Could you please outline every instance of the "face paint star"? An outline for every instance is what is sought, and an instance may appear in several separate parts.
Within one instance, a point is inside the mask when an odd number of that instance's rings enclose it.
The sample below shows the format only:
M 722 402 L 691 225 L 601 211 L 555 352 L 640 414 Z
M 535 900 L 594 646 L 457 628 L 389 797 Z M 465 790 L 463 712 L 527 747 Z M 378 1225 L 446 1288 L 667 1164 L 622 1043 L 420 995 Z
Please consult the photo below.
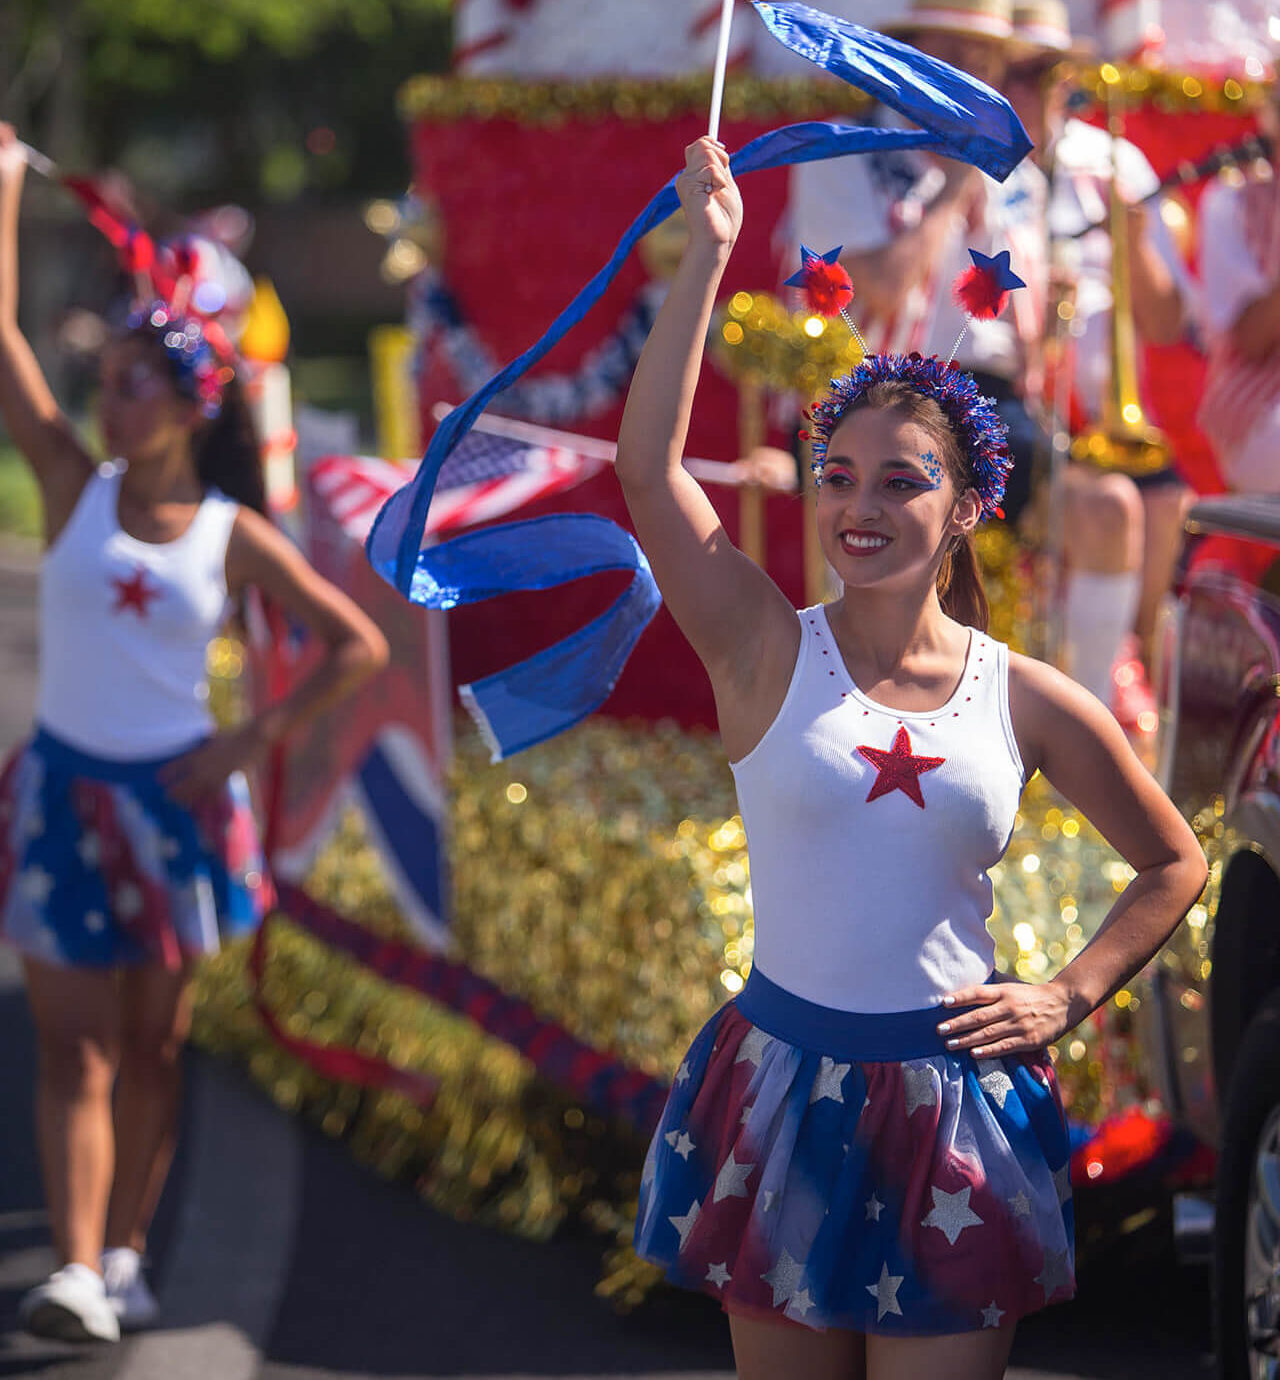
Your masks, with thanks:
M 925 804 L 919 782 L 919 776 L 945 763 L 944 757 L 913 756 L 908 732 L 905 727 L 900 727 L 889 751 L 859 744 L 857 751 L 876 768 L 878 773 L 866 798 L 868 803 L 899 789 L 923 810 Z
M 866 1286 L 867 1291 L 877 1300 L 877 1319 L 878 1323 L 888 1312 L 902 1316 L 902 1310 L 897 1299 L 897 1291 L 904 1280 L 905 1276 L 893 1276 L 888 1273 L 887 1262 L 882 1265 L 882 1272 L 877 1284 Z
M 811 1090 L 809 1101 L 811 1105 L 823 1099 L 830 1099 L 843 1104 L 842 1082 L 851 1067 L 851 1063 L 837 1063 L 827 1056 L 822 1056 Z
M 777 1307 L 792 1299 L 798 1291 L 804 1270 L 804 1265 L 791 1257 L 785 1247 L 771 1270 L 760 1276 L 762 1280 L 770 1285 L 773 1291 L 773 1306 Z
M 920 1106 L 937 1106 L 938 1100 L 934 1080 L 934 1072 L 931 1066 L 926 1063 L 919 1065 L 903 1064 L 903 1078 L 905 1098 L 906 1114 L 909 1118 Z
M 121 576 L 112 577 L 111 583 L 115 586 L 115 600 L 111 612 L 118 613 L 130 609 L 134 610 L 140 618 L 148 618 L 150 602 L 159 597 L 161 591 L 159 587 L 147 585 L 148 573 L 144 566 L 137 565 L 132 577 L 126 579 Z
M 950 1245 L 954 1245 L 959 1236 L 966 1228 L 983 1224 L 983 1220 L 972 1211 L 969 1205 L 971 1190 L 968 1186 L 956 1193 L 947 1193 L 936 1185 L 931 1188 L 934 1206 L 920 1224 L 925 1227 L 934 1227 L 942 1231 Z
M 747 1180 L 754 1169 L 754 1164 L 737 1164 L 732 1150 L 718 1173 L 713 1194 L 713 1202 L 718 1202 L 727 1197 L 748 1197 L 748 1192 L 746 1185 Z
M 696 1222 L 700 1211 L 700 1204 L 695 1200 L 691 1205 L 687 1213 L 682 1216 L 669 1216 L 669 1220 L 676 1229 L 679 1236 L 680 1249 L 684 1248 L 688 1237 Z

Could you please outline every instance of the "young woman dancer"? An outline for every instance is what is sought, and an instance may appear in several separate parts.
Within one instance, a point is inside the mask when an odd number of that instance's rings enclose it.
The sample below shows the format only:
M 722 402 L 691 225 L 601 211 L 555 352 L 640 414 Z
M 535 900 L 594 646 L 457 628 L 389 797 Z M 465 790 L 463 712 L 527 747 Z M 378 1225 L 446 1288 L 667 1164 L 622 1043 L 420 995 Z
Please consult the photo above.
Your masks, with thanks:
M 20 1315 L 28 1329 L 70 1339 L 115 1339 L 120 1327 L 148 1323 L 157 1308 L 140 1270 L 148 1225 L 172 1156 L 192 962 L 227 935 L 252 929 L 270 897 L 242 774 L 291 728 L 347 692 L 386 661 L 385 639 L 356 606 L 317 574 L 265 517 L 257 447 L 246 406 L 226 361 L 213 358 L 197 323 L 163 302 L 148 302 L 102 356 L 100 414 L 103 439 L 116 464 L 99 467 L 59 409 L 17 324 L 17 232 L 25 159 L 11 127 L 0 124 L 0 416 L 34 471 L 43 498 L 47 543 L 40 583 L 40 666 L 36 735 L 12 758 L 0 782 L 0 935 L 20 949 L 38 1042 L 37 1129 L 48 1211 L 60 1269 L 23 1299 Z M 206 703 L 205 654 L 229 604 L 252 585 L 298 620 L 327 650 L 314 674 L 285 699 L 234 729 L 215 731 Z
M 713 301 L 743 214 L 723 146 L 705 138 L 690 146 L 678 187 L 692 239 L 635 373 L 620 433 L 617 468 L 637 530 L 667 603 L 709 671 L 749 839 L 756 929 L 755 965 L 743 992 L 708 1022 L 680 1066 L 644 1172 L 636 1244 L 676 1282 L 722 1299 L 743 1380 L 779 1377 L 984 1380 L 1003 1374 L 1018 1316 L 1074 1292 L 1067 1134 L 1046 1047 L 1108 998 L 1159 948 L 1200 892 L 1206 865 L 1191 831 L 1137 760 L 1108 710 L 1054 669 L 1012 653 L 985 633 L 986 608 L 969 534 L 998 503 L 1008 463 L 998 420 L 968 376 L 927 359 L 873 356 L 834 388 L 813 415 L 818 521 L 825 556 L 845 584 L 839 600 L 797 613 L 770 579 L 731 545 L 707 498 L 679 464 Z M 1089 946 L 1053 980 L 1036 986 L 994 980 L 989 870 L 1006 848 L 1024 780 L 1038 769 L 1082 809 L 1137 871 Z

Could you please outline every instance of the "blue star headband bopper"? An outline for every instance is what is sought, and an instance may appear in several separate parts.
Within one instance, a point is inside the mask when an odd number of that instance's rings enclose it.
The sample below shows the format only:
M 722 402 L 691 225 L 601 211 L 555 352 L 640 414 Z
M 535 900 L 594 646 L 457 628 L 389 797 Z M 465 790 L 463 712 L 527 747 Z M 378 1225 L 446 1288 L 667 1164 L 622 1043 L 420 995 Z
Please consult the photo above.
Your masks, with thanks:
M 963 329 L 945 362 L 937 356 L 868 354 L 850 374 L 832 380 L 830 389 L 810 411 L 811 429 L 805 434 L 811 442 L 812 468 L 816 483 L 821 486 L 829 439 L 842 418 L 877 384 L 896 381 L 937 402 L 950 423 L 968 466 L 968 480 L 979 496 L 984 517 L 1002 516 L 1000 504 L 1012 462 L 1007 445 L 1007 427 L 997 413 L 995 401 L 982 395 L 974 378 L 952 363 L 964 333 Z M 1012 272 L 1008 250 L 990 257 L 970 248 L 971 265 L 953 283 L 954 298 L 971 319 L 993 319 L 1004 309 L 1009 292 L 1026 284 Z M 839 248 L 821 256 L 802 246 L 802 269 L 786 282 L 803 290 L 809 308 L 828 316 L 838 311 L 857 333 L 845 309 L 853 294 L 852 284 L 838 263 Z

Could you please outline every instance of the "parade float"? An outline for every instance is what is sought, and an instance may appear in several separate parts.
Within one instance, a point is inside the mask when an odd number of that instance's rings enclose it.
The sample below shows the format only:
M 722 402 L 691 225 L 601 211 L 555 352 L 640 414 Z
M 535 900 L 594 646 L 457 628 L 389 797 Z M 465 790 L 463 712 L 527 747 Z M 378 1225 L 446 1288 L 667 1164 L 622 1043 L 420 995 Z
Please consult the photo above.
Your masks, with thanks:
M 749 867 L 730 777 L 712 733 L 714 710 L 702 671 L 663 610 L 645 633 L 601 715 L 563 737 L 496 764 L 461 719 L 451 762 L 439 757 L 449 892 L 440 897 L 449 956 L 427 954 L 388 887 L 378 842 L 348 819 L 305 878 L 308 895 L 262 944 L 250 969 L 232 955 L 205 974 L 198 1032 L 207 1045 L 240 1052 L 282 1105 L 304 1111 L 385 1173 L 409 1177 L 437 1205 L 539 1237 L 573 1214 L 625 1236 L 652 1099 L 675 1056 L 720 1001 L 740 989 L 753 954 Z M 374 217 L 407 272 L 407 328 L 381 338 L 375 360 L 384 396 L 401 401 L 386 434 L 420 447 L 443 415 L 531 342 L 598 267 L 644 200 L 680 166 L 684 146 L 705 130 L 715 5 L 701 0 L 631 2 L 624 25 L 610 4 L 459 2 L 457 72 L 412 81 L 399 93 L 412 161 L 412 193 Z M 747 227 L 731 265 L 689 447 L 710 469 L 708 489 L 726 528 L 797 603 L 821 597 L 821 570 L 807 553 L 803 498 L 732 466 L 765 440 L 790 447 L 799 409 L 852 354 L 845 329 L 807 315 L 787 293 L 786 172 L 774 170 L 746 182 Z M 520 508 L 520 516 L 589 511 L 627 522 L 606 458 L 633 365 L 679 249 L 678 225 L 651 235 L 580 327 L 495 405 L 494 440 L 559 452 L 563 479 Z M 1079 950 L 1132 874 L 1074 811 L 1033 781 L 996 881 L 999 968 L 1034 981 L 1050 976 Z M 1252 133 L 1261 75 L 1163 68 L 1119 52 L 1080 77 L 1093 119 L 1122 118 L 1161 176 L 1191 199 L 1217 151 Z M 1103 1183 L 1159 1161 L 1170 1145 L 1136 1068 L 1129 1031 L 1141 999 L 1126 989 L 1053 1052 L 1079 1140 L 1078 1179 Z M 490 671 L 495 656 L 530 653 L 595 614 L 614 591 L 607 578 L 450 611 L 447 659 L 438 647 L 426 667 L 433 697 Z M 760 60 L 740 7 L 720 132 L 731 149 L 787 120 L 855 117 L 867 102 L 857 91 Z M 1001 639 L 1036 645 L 1028 557 L 999 530 L 983 549 Z M 1182 458 L 1200 455 L 1169 366 L 1146 369 L 1144 403 Z M 311 475 L 307 499 L 349 559 L 367 525 L 349 524 L 335 492 L 354 502 L 350 469 L 336 488 Z M 612 1262 L 604 1292 L 634 1303 L 650 1277 L 623 1253 Z M 421 647 L 408 649 L 402 675 L 428 660 Z M 263 1038 L 262 1012 L 278 1038 Z

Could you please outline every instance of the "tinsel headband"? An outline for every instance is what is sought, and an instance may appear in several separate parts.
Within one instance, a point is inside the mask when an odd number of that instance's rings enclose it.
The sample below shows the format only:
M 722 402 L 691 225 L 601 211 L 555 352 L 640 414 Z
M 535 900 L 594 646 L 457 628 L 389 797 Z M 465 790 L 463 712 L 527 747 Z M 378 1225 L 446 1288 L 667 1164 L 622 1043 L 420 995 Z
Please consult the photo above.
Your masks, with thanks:
M 234 376 L 235 371 L 228 359 L 224 360 L 209 337 L 205 323 L 195 314 L 185 315 L 175 310 L 172 304 L 159 298 L 148 303 L 134 302 L 126 322 L 129 330 L 145 334 L 157 341 L 164 350 L 173 369 L 175 386 L 181 395 L 198 401 L 204 414 L 211 419 L 220 415 L 224 387 Z
M 1012 462 L 1007 445 L 1007 427 L 997 413 L 994 400 L 982 395 L 974 378 L 951 362 L 965 333 L 963 329 L 945 362 L 937 356 L 868 354 L 850 374 L 832 380 L 830 389 L 809 413 L 812 468 L 817 484 L 821 485 L 830 437 L 845 414 L 878 383 L 899 382 L 940 405 L 956 437 L 966 462 L 968 481 L 978 494 L 984 517 L 1002 516 L 1000 504 Z M 992 319 L 1002 311 L 1010 291 L 1026 285 L 1011 269 L 1008 250 L 991 257 L 970 248 L 972 266 L 959 275 L 953 285 L 954 298 L 970 319 Z M 821 256 L 802 245 L 802 267 L 786 284 L 801 289 L 811 310 L 826 316 L 841 315 L 865 352 L 865 343 L 847 309 L 855 293 L 847 273 L 839 262 L 840 246 Z
M 844 416 L 878 383 L 899 382 L 938 403 L 951 426 L 966 461 L 969 481 L 979 496 L 984 517 L 1002 516 L 1000 505 L 1012 461 L 1007 448 L 1007 427 L 996 411 L 994 400 L 983 396 L 973 376 L 936 356 L 924 357 L 917 353 L 908 355 L 868 354 L 850 374 L 832 380 L 830 389 L 811 411 L 810 436 L 813 474 L 820 486 L 830 437 Z
M 66 176 L 61 179 L 86 207 L 89 220 L 115 248 L 121 268 L 135 281 L 135 296 L 127 319 L 128 329 L 148 334 L 161 345 L 174 368 L 175 382 L 180 392 L 199 401 L 206 417 L 218 416 L 225 387 L 235 374 L 238 357 L 234 346 L 212 312 L 199 312 L 192 301 L 197 278 L 198 252 L 192 239 L 184 237 L 157 246 L 150 236 L 113 207 L 92 178 Z

